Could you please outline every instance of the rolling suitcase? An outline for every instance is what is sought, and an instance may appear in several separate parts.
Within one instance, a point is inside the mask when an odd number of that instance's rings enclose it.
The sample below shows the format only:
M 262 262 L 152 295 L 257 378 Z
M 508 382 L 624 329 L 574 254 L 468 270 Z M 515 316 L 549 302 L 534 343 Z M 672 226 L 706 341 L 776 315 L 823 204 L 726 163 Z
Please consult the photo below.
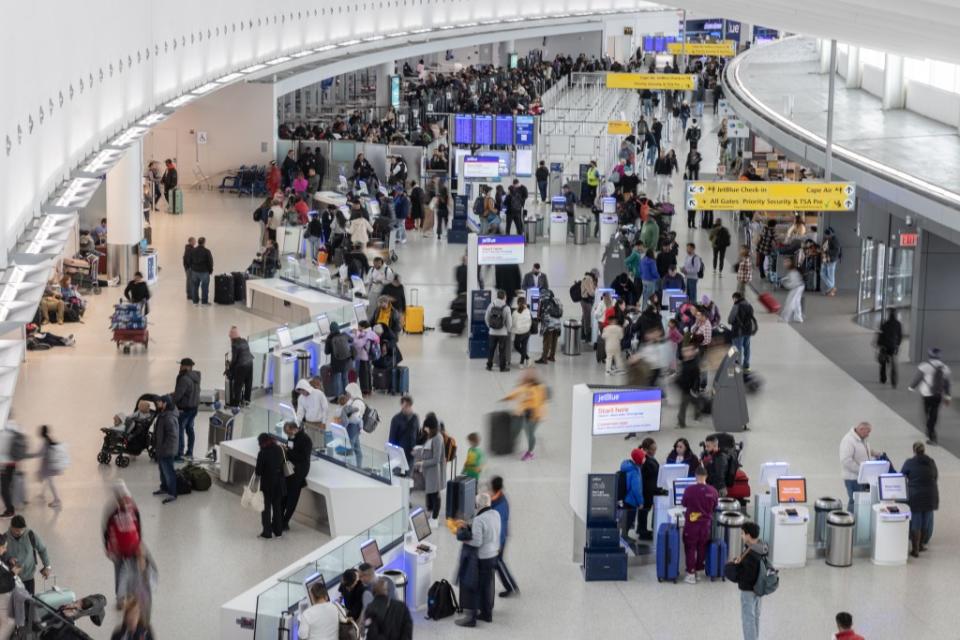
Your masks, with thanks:
M 392 369 L 385 369 L 375 368 L 373 371 L 373 390 L 389 393 L 391 391 L 392 381 Z
M 489 414 L 489 450 L 491 454 L 498 455 L 508 455 L 513 453 L 515 444 L 515 436 L 513 428 L 514 420 L 514 416 L 510 413 L 506 411 L 499 411 Z
M 234 288 L 233 277 L 229 274 L 217 274 L 214 279 L 214 303 L 228 305 L 234 303 Z
M 758 299 L 769 313 L 778 313 L 781 309 L 781 305 L 773 295 L 767 291 L 758 296 Z
M 476 479 L 462 474 L 447 482 L 445 500 L 446 508 L 446 517 L 458 520 L 471 520 L 474 514 L 477 485 Z
M 332 369 L 329 365 L 323 365 L 320 370 L 320 375 L 322 382 L 324 392 L 327 398 L 337 398 L 344 390 L 340 388 L 340 376 L 334 376 Z
M 466 324 L 466 318 L 462 316 L 448 316 L 441 319 L 440 326 L 441 331 L 448 334 L 457 335 L 462 335 Z
M 409 393 L 409 369 L 404 366 L 397 366 L 392 369 L 392 378 L 391 393 L 403 395 Z
M 705 573 L 712 581 L 719 578 L 724 581 L 724 568 L 727 560 L 728 550 L 727 543 L 721 539 L 712 540 L 708 543 L 705 567 Z
M 246 301 L 246 273 L 242 272 L 232 272 L 233 284 L 233 292 L 234 301 L 245 303 Z
M 657 532 L 656 545 L 656 566 L 658 583 L 667 580 L 677 582 L 679 575 L 680 541 L 679 528 L 677 524 L 668 522 L 661 524 Z
M 372 389 L 372 383 L 371 366 L 369 361 L 358 361 L 358 381 L 362 392 L 365 396 L 370 393 Z
M 411 288 L 410 292 L 413 304 L 406 307 L 404 321 L 404 332 L 412 334 L 420 334 L 424 333 L 424 308 L 418 304 L 419 300 L 419 293 L 417 288 Z
M 183 214 L 183 195 L 182 190 L 178 187 L 176 187 L 170 191 L 169 212 L 173 214 Z

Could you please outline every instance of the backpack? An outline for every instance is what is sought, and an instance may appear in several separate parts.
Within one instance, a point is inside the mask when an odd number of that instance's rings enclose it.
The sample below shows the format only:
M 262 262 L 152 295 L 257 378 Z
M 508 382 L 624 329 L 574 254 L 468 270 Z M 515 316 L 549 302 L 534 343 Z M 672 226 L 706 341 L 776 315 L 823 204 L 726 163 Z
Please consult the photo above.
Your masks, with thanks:
M 366 405 L 362 417 L 362 427 L 365 432 L 370 433 L 374 432 L 379 424 L 380 420 L 378 413 L 376 410 L 368 405 Z
M 479 219 L 482 215 L 484 210 L 484 196 L 478 196 L 475 200 L 473 207 L 473 212 Z
M 728 458 L 729 462 L 727 468 L 726 475 L 724 479 L 726 487 L 732 487 L 736 481 L 737 472 L 740 470 L 741 466 L 735 449 L 726 449 L 722 451 Z
M 66 470 L 70 462 L 69 454 L 64 444 L 60 443 L 49 447 L 48 454 L 47 464 L 49 471 L 55 473 L 61 473 Z
M 945 374 L 943 366 L 932 365 L 934 369 L 933 376 L 930 386 L 931 394 L 935 396 L 943 396 L 945 389 Z
M 582 301 L 582 297 L 581 288 L 582 280 L 577 280 L 571 285 L 570 290 L 570 297 L 574 303 L 578 303 Z
M 619 502 L 625 500 L 627 493 L 627 480 L 626 473 L 618 470 L 616 473 L 616 500 Z
M 557 318 L 561 318 L 563 314 L 562 306 L 554 297 L 547 306 L 546 310 L 550 317 Z
M 261 222 L 263 219 L 261 208 L 258 207 L 253 213 L 253 221 L 256 222 Z
M 701 135 L 701 131 L 699 127 L 692 127 L 689 131 L 689 139 L 695 143 L 699 141 Z
M 141 541 L 134 512 L 120 510 L 111 517 L 107 529 L 107 544 L 111 553 L 123 558 L 135 557 L 139 549 Z
M 331 351 L 334 359 L 340 361 L 348 360 L 353 358 L 353 349 L 348 337 L 344 334 L 340 333 L 331 340 Z
M 455 438 L 446 434 L 446 432 L 442 432 L 446 462 L 450 462 L 456 459 L 458 447 L 457 446 L 457 442 Z
M 775 592 L 779 585 L 779 571 L 771 566 L 766 555 L 761 555 L 759 559 L 759 570 L 757 579 L 753 591 L 756 596 L 761 597 Z
M 696 259 L 700 261 L 700 266 L 698 270 L 697 275 L 698 279 L 702 279 L 704 276 L 704 265 L 703 261 L 699 256 L 695 256 Z
M 11 430 L 10 452 L 9 453 L 11 460 L 17 462 L 25 459 L 28 454 L 28 445 L 26 436 L 19 431 Z
M 525 203 L 525 199 L 521 190 L 520 188 L 514 189 L 510 196 L 511 211 L 522 211 Z
M 505 305 L 496 305 L 491 307 L 488 322 L 489 329 L 494 329 L 496 330 L 503 329 L 505 325 Z
M 445 618 L 460 612 L 461 610 L 452 586 L 447 580 L 443 579 L 433 583 L 428 592 L 428 599 L 427 616 L 429 619 L 438 620 Z

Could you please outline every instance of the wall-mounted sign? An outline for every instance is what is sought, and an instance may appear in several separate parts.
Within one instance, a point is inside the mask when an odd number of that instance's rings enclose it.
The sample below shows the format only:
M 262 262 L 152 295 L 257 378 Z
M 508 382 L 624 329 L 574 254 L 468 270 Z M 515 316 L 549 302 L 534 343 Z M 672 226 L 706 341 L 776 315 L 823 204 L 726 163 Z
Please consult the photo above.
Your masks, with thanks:
M 917 246 L 919 234 L 915 232 L 905 232 L 899 234 L 899 243 L 900 247 L 908 247 L 912 248 Z
M 524 260 L 524 238 L 521 234 L 512 236 L 482 236 L 478 238 L 478 265 L 484 265 L 522 264 Z
M 733 57 L 736 53 L 736 43 L 729 40 L 717 42 L 707 42 L 703 43 L 689 42 L 685 45 L 681 42 L 673 42 L 667 44 L 667 49 L 670 54 L 677 55 L 688 54 L 686 55 L 702 56 Z
M 632 123 L 628 121 L 612 120 L 614 121 L 608 121 L 607 133 L 611 135 L 630 135 L 632 132 Z
M 737 211 L 854 211 L 856 204 L 856 188 L 853 183 L 845 182 L 817 183 L 812 182 L 718 181 L 714 182 L 697 181 L 686 183 L 686 205 L 688 210 Z
M 691 74 L 641 73 L 611 73 L 606 74 L 606 87 L 613 89 L 630 89 L 635 90 L 640 89 L 663 90 L 693 90 L 695 86 L 695 76 Z
M 199 145 L 203 145 L 208 143 L 208 133 L 205 131 L 197 131 L 196 136 L 196 143 Z
M 727 118 L 727 133 L 729 138 L 748 138 L 750 134 L 749 128 L 744 121 L 731 116 Z

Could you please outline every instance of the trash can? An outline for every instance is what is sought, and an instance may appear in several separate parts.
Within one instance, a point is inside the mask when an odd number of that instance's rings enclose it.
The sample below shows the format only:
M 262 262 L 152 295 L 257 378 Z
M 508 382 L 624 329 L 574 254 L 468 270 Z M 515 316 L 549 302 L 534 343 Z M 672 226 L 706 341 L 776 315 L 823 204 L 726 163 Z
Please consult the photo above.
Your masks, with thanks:
M 852 514 L 844 510 L 835 510 L 828 513 L 826 517 L 825 534 L 825 541 L 826 549 L 825 556 L 826 564 L 835 567 L 847 567 L 852 566 L 855 520 Z
M 736 499 L 724 497 L 720 497 L 718 501 L 711 523 L 711 539 L 717 539 L 720 535 L 720 531 L 719 520 L 721 515 L 726 512 L 740 512 L 740 503 Z
M 300 349 L 297 350 L 296 377 L 295 383 L 301 379 L 310 379 L 310 371 L 311 356 L 308 350 Z
M 562 350 L 564 354 L 572 356 L 579 356 L 581 353 L 581 340 L 580 331 L 581 325 L 580 321 L 573 319 L 569 319 L 563 322 L 563 341 Z
M 589 219 L 580 217 L 576 217 L 574 223 L 574 245 L 582 245 L 586 244 L 589 233 Z
M 535 244 L 537 238 L 538 220 L 534 217 L 530 217 L 525 220 L 524 227 L 524 234 L 525 242 L 529 244 Z
M 842 502 L 838 499 L 831 497 L 821 497 L 815 501 L 815 514 L 814 537 L 815 547 L 822 550 L 825 546 L 826 523 L 827 516 L 831 511 L 842 510 L 843 506 Z
M 741 553 L 743 544 L 742 537 L 742 528 L 747 520 L 745 516 L 741 513 L 736 511 L 725 511 L 716 518 L 719 523 L 719 539 L 722 539 L 727 545 L 727 561 L 733 561 L 737 559 Z
M 385 577 L 389 578 L 393 582 L 396 589 L 396 599 L 405 604 L 406 602 L 406 596 L 407 576 L 403 571 L 397 570 L 386 570 L 381 574 Z

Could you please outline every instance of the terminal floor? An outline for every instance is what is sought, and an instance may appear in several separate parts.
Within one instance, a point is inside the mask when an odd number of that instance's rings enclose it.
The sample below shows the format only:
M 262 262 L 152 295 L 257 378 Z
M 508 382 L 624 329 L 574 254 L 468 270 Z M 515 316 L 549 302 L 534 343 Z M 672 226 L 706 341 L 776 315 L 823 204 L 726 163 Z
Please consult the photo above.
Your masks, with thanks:
M 196 359 L 206 387 L 219 386 L 229 326 L 236 323 L 245 334 L 273 324 L 235 307 L 194 307 L 185 302 L 179 257 L 186 235 L 206 235 L 219 272 L 245 268 L 255 251 L 257 231 L 250 217 L 255 204 L 247 199 L 187 191 L 183 217 L 155 214 L 154 238 L 164 269 L 154 291 L 150 350 L 123 355 L 110 344 L 106 318 L 121 291 L 112 288 L 92 300 L 85 325 L 68 328 L 78 335 L 77 347 L 29 354 L 16 395 L 16 419 L 31 431 L 45 422 L 70 446 L 73 464 L 59 482 L 65 507 L 57 514 L 37 500 L 32 462 L 28 468 L 32 501 L 23 514 L 48 544 L 59 583 L 82 593 L 112 593 L 112 567 L 102 555 L 101 514 L 114 478 L 125 479 L 141 507 L 146 539 L 159 565 L 160 580 L 155 592 L 154 621 L 159 638 L 217 637 L 218 606 L 326 541 L 317 532 L 297 526 L 279 542 L 258 540 L 258 516 L 242 510 L 237 496 L 218 487 L 162 507 L 150 493 L 157 485 L 157 469 L 143 458 L 124 470 L 95 466 L 101 428 L 115 412 L 130 412 L 139 393 L 171 390 L 180 357 Z M 517 456 L 491 459 L 485 475 L 502 474 L 513 509 L 507 559 L 523 590 L 521 598 L 497 601 L 492 632 L 525 638 L 577 638 L 590 637 L 687 638 L 706 633 L 719 640 L 739 638 L 739 598 L 732 584 L 657 584 L 652 566 L 633 568 L 626 583 L 584 583 L 572 556 L 571 512 L 568 504 L 570 437 L 571 426 L 568 388 L 577 383 L 609 381 L 589 351 L 578 357 L 558 356 L 556 363 L 539 369 L 553 391 L 548 418 L 539 430 L 535 460 L 521 463 Z M 809 480 L 809 496 L 843 496 L 836 448 L 844 432 L 861 419 L 875 424 L 874 445 L 901 462 L 917 435 L 913 427 L 790 327 L 762 314 L 752 364 L 768 381 L 763 393 L 750 397 L 751 431 L 744 435 L 746 471 L 756 477 L 760 462 L 784 459 Z M 947 586 L 960 570 L 960 517 L 946 498 L 929 553 L 905 567 L 879 568 L 860 558 L 851 569 L 832 569 L 815 560 L 802 570 L 784 571 L 780 592 L 763 602 L 763 637 L 828 638 L 835 610 L 850 609 L 867 638 L 956 637 Z M 417 412 L 436 411 L 464 449 L 467 433 L 484 430 L 484 417 L 514 385 L 520 372 L 490 373 L 466 357 L 466 340 L 432 332 L 401 338 Z M 453 272 L 464 247 L 416 237 L 403 247 L 397 269 L 408 287 L 419 287 L 429 326 L 436 326 L 453 296 Z M 539 259 L 564 303 L 567 316 L 580 316 L 565 292 L 571 281 L 599 262 L 599 245 L 551 246 L 541 243 L 529 247 L 528 264 Z M 669 405 L 658 437 L 663 461 L 675 437 L 685 436 L 695 445 L 712 430 L 709 421 L 694 422 L 687 430 L 676 429 L 675 405 Z M 451 620 L 428 622 L 416 614 L 417 638 L 467 638 L 481 632 L 456 628 Z M 960 491 L 960 463 L 954 455 L 936 450 L 944 497 Z M 435 577 L 451 577 L 458 547 L 452 536 L 440 532 L 432 538 L 441 546 Z M 714 277 L 709 271 L 700 289 L 718 298 L 725 313 L 736 284 L 730 274 Z M 633 445 L 614 438 L 596 443 L 608 460 L 603 469 L 615 470 Z M 396 397 L 374 396 L 371 401 L 385 419 L 398 407 Z M 702 231 L 687 231 L 679 219 L 679 237 L 706 244 Z M 386 426 L 366 438 L 374 447 L 386 440 Z M 198 442 L 206 443 L 206 414 L 199 414 Z
M 844 78 L 836 78 L 834 134 L 836 144 L 906 173 L 920 178 L 947 189 L 955 189 L 960 177 L 960 138 L 956 128 L 907 110 L 883 110 L 881 100 L 863 89 L 846 89 Z M 791 120 L 820 136 L 825 136 L 827 115 L 828 75 L 819 73 L 819 56 L 814 38 L 799 38 L 764 46 L 752 54 L 741 70 L 743 83 L 760 101 L 779 113 L 785 113 L 785 101 L 788 96 L 794 100 Z

